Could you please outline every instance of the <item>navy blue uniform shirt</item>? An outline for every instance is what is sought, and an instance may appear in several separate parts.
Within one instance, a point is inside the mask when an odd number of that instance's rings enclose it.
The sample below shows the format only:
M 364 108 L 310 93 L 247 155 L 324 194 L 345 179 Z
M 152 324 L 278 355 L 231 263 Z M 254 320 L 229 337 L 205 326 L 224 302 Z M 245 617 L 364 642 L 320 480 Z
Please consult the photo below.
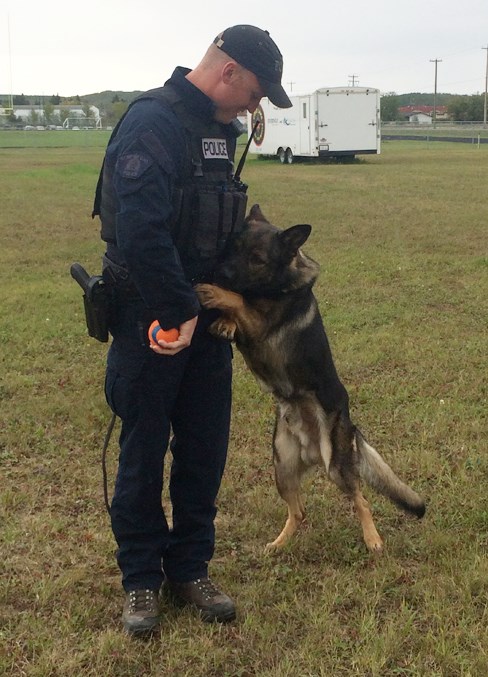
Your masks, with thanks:
M 195 293 L 185 275 L 167 224 L 172 212 L 172 191 L 176 180 L 183 174 L 183 163 L 188 161 L 185 131 L 170 107 L 154 99 L 141 99 L 131 107 L 123 120 L 115 137 L 108 146 L 105 161 L 113 167 L 113 180 L 117 203 L 116 232 L 118 249 L 145 304 L 164 328 L 177 327 L 197 314 L 200 307 Z M 185 77 L 190 70 L 178 67 L 168 82 L 177 87 L 184 98 L 185 105 L 204 122 L 213 120 L 215 109 L 214 103 Z

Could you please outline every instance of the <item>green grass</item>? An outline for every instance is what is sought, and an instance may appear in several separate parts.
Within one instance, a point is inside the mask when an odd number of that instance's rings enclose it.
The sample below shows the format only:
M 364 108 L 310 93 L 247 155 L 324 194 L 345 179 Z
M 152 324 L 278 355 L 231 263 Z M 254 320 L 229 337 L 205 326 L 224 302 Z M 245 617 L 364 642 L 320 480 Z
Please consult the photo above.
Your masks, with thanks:
M 108 519 L 103 504 L 99 455 L 109 418 L 102 391 L 106 347 L 86 337 L 79 289 L 69 276 L 70 263 L 79 259 L 93 273 L 100 268 L 99 224 L 89 217 L 104 144 L 65 148 L 15 148 L 2 150 L 0 233 L 1 374 L 0 453 L 2 488 L 0 499 L 0 674 L 45 677 L 168 675 L 195 677 L 479 676 L 488 674 L 488 514 L 486 492 L 487 387 L 486 383 L 488 270 L 486 185 L 488 150 L 441 143 L 385 142 L 382 155 L 347 165 L 302 163 L 290 166 L 251 158 L 243 171 L 251 197 L 278 226 L 309 221 L 314 229 L 305 250 L 320 262 L 322 271 L 316 290 L 340 374 L 350 391 L 353 418 L 398 473 L 428 498 L 428 512 L 422 523 L 406 517 L 387 502 L 366 490 L 387 549 L 382 558 L 372 558 L 365 550 L 358 525 L 344 499 L 319 471 L 304 483 L 308 524 L 281 555 L 263 557 L 263 546 L 281 530 L 286 510 L 274 487 L 270 450 L 274 403 L 259 389 L 236 353 L 232 437 L 227 468 L 219 499 L 217 548 L 211 574 L 237 601 L 240 616 L 234 625 L 219 627 L 202 625 L 190 611 L 166 608 L 161 632 L 147 644 L 128 639 L 120 629 L 122 594 Z M 116 433 L 109 450 L 109 477 L 113 483 L 117 457 Z
M 435 139 L 441 137 L 463 138 L 476 145 L 479 139 L 488 139 L 488 128 L 483 127 L 481 123 L 475 124 L 469 123 L 465 125 L 461 123 L 437 122 L 435 125 L 431 124 L 416 124 L 412 123 L 402 124 L 383 122 L 381 127 L 381 131 L 383 135 L 404 136 L 420 136 L 426 139 Z
M 60 130 L 54 131 L 42 130 L 0 130 L 0 148 L 33 148 L 82 147 L 96 147 L 105 148 L 109 139 L 111 132 L 106 130 Z

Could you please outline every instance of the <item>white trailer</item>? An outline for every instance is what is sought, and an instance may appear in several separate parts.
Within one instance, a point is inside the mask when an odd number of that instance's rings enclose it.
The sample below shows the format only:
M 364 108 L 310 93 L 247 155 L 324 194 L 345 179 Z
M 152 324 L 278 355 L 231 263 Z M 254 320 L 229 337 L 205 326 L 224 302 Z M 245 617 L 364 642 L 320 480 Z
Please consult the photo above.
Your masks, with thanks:
M 256 122 L 260 122 L 249 151 L 264 156 L 277 156 L 282 163 L 292 163 L 294 158 L 327 157 L 353 157 L 358 154 L 380 154 L 380 93 L 378 89 L 361 87 L 335 88 L 321 88 L 310 94 L 290 97 L 293 107 L 286 109 L 279 109 L 266 98 L 261 103 L 253 114 L 248 114 L 248 134 L 249 136 Z

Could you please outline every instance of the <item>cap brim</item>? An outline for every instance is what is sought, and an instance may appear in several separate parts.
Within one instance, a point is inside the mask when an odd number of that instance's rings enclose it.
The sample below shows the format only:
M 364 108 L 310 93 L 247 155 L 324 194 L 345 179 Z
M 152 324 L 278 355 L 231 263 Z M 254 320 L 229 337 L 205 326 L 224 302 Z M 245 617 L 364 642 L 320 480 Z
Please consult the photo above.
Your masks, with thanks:
M 258 78 L 261 86 L 265 94 L 274 105 L 280 108 L 289 108 L 293 106 L 291 101 L 283 88 L 281 84 L 275 83 L 270 82 L 261 78 Z

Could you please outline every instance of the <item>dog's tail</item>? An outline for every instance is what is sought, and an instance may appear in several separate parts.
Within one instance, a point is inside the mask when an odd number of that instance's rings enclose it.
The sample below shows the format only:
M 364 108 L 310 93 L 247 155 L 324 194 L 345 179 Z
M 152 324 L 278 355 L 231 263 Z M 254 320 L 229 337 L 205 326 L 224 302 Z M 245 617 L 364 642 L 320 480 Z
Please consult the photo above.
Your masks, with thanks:
M 359 457 L 359 472 L 362 480 L 374 489 L 391 500 L 401 508 L 416 515 L 419 519 L 425 515 L 425 504 L 422 498 L 413 490 L 398 478 L 390 467 L 373 447 L 367 443 L 360 431 L 356 428 L 355 439 Z

